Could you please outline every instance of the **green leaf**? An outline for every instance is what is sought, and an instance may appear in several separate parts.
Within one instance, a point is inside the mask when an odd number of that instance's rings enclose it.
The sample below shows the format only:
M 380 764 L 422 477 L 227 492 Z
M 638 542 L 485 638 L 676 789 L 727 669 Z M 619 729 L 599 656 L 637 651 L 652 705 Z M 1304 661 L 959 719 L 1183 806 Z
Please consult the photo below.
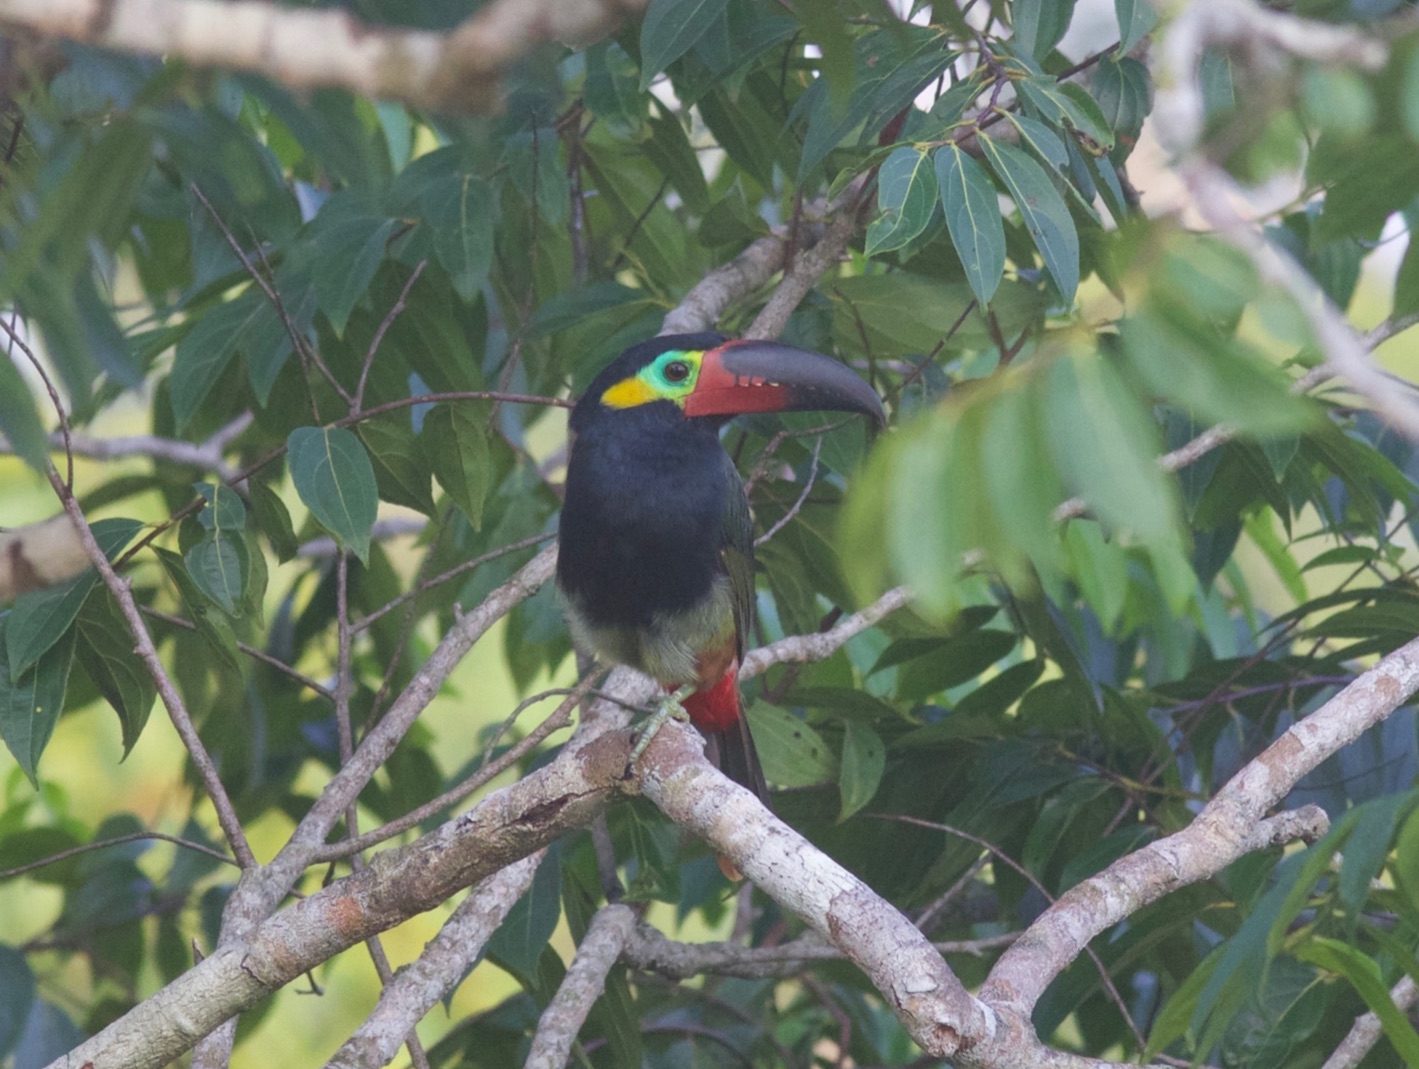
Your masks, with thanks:
M 549 851 L 535 873 L 531 886 L 512 907 L 487 944 L 488 957 L 509 972 L 526 987 L 535 987 L 538 961 L 556 929 L 561 916 L 561 868 L 557 851 Z
M 754 702 L 746 712 L 767 781 L 783 787 L 802 787 L 831 782 L 837 770 L 831 751 L 819 734 L 803 720 L 787 711 L 763 702 Z
M 826 157 L 846 137 L 860 128 L 875 134 L 874 128 L 910 104 L 916 95 L 958 55 L 943 46 L 937 32 L 925 32 L 913 27 L 900 26 L 859 38 L 854 45 L 852 91 L 845 103 L 830 93 L 827 79 L 818 79 L 806 91 L 795 108 L 795 113 L 808 115 L 808 123 L 797 175 L 801 184 Z M 827 5 L 822 6 L 841 24 L 841 17 Z
M 938 183 L 949 234 L 964 268 L 973 293 L 982 306 L 988 304 L 995 293 L 1002 278 L 1006 253 L 1004 231 L 994 186 L 984 170 L 953 142 L 938 150 L 935 156 Z
M 257 525 L 269 541 L 280 562 L 285 563 L 294 557 L 299 546 L 299 541 L 295 533 L 289 512 L 281 498 L 270 485 L 253 477 L 248 482 L 248 489 L 252 511 Z
M 1058 43 L 1070 25 L 1076 0 L 1015 0 L 1012 6 L 1012 29 L 1015 43 L 1027 54 L 1037 59 L 1044 59 Z
M 1117 50 L 1118 56 L 1125 56 L 1156 26 L 1158 19 L 1156 12 L 1149 0 L 1115 0 L 1115 9 L 1120 31 L 1120 40 Z
M 389 416 L 365 420 L 358 425 L 358 435 L 370 452 L 380 496 L 384 500 L 418 510 L 430 516 L 434 509 L 428 464 L 412 431 L 407 413 L 394 413 Z
M 194 326 L 177 344 L 168 384 L 171 403 L 177 432 L 186 428 L 239 350 L 263 354 L 262 359 L 268 362 L 282 362 L 291 350 L 292 344 L 283 323 L 267 298 L 254 285 L 239 296 L 195 317 Z
M 399 221 L 375 212 L 354 193 L 341 191 L 326 200 L 310 225 L 309 237 L 314 251 L 313 282 L 316 299 L 338 338 L 343 335 L 352 309 L 367 294 L 374 276 L 385 256 L 386 247 L 400 225 Z
M 845 731 L 839 771 L 839 785 L 841 800 L 840 822 L 846 820 L 868 803 L 876 793 L 885 767 L 885 748 L 881 739 L 869 726 L 856 721 L 848 720 L 843 722 Z
M 33 786 L 38 787 L 37 764 L 52 734 L 63 706 L 75 645 L 75 630 L 66 629 L 58 641 L 52 644 L 26 672 L 13 674 L 7 665 L 0 663 L 0 736 Z M 13 612 L 0 615 L 0 639 L 14 626 L 14 616 Z
M 1073 221 L 1063 199 L 1041 166 L 1021 150 L 981 134 L 979 140 L 986 155 L 1018 207 L 1025 223 L 1063 300 L 1067 303 L 1072 301 L 1079 282 L 1079 240 Z
M 902 248 L 924 231 L 931 220 L 937 198 L 937 182 L 927 154 L 905 146 L 894 151 L 882 165 L 878 179 L 878 205 L 880 216 L 869 225 L 866 238 L 866 255 L 870 257 Z
M 729 0 L 650 0 L 641 26 L 640 47 L 642 64 L 640 86 L 642 92 L 646 91 L 655 77 L 694 46 L 717 21 L 724 19 Z
M 8 946 L 0 945 L 0 1060 L 4 1060 L 17 1044 L 35 999 L 36 987 L 35 979 L 23 954 Z
M 1027 116 L 1007 112 L 1006 117 L 1020 133 L 1020 144 L 1031 150 L 1041 161 L 1057 170 L 1061 170 L 1068 165 L 1069 157 L 1065 144 L 1045 123 Z
M 246 520 L 245 507 L 239 495 L 229 487 L 223 484 L 207 482 L 197 482 L 192 487 L 207 502 L 196 518 L 205 530 L 221 534 L 236 534 L 244 528 Z
M 198 589 L 230 616 L 240 616 L 240 605 L 247 583 L 247 563 L 245 546 L 239 535 L 210 532 L 186 550 L 184 560 L 189 574 Z
M 1419 1066 L 1419 1036 L 1403 1012 L 1396 1007 L 1376 962 L 1356 946 L 1333 939 L 1315 936 L 1298 946 L 1296 953 L 1298 958 L 1345 977 L 1380 1021 L 1385 1034 L 1408 1066 Z
M 368 562 L 371 529 L 376 518 L 378 505 L 377 485 L 368 455 L 356 436 L 343 428 L 300 427 L 291 432 L 287 440 L 289 470 L 297 492 L 316 520 L 335 537 L 340 546 L 355 553 L 362 563 Z
M 169 578 L 177 588 L 189 618 L 196 626 L 197 631 L 228 667 L 235 669 L 238 665 L 236 639 L 229 621 L 215 607 L 212 601 L 199 589 L 189 573 L 182 557 L 171 551 L 153 545 L 152 550 Z
M 615 138 L 626 141 L 641 140 L 648 113 L 648 95 L 639 87 L 636 63 L 616 41 L 605 41 L 594 46 L 586 52 L 586 72 L 583 95 L 587 107 Z
M 77 619 L 76 660 L 99 692 L 119 716 L 125 757 L 132 750 L 147 721 L 156 697 L 156 685 L 147 669 L 134 651 L 134 640 L 118 607 L 106 590 L 87 599 Z
M 1072 491 L 1081 495 L 1106 523 L 1149 538 L 1175 538 L 1178 505 L 1175 490 L 1153 461 L 1158 452 L 1158 431 L 1107 359 L 1092 353 L 1082 353 L 1054 361 L 1044 382 L 1045 412 L 1053 454 Z
M 420 437 L 425 457 L 439 483 L 469 520 L 475 530 L 481 530 L 484 503 L 492 481 L 493 469 L 489 433 L 490 405 L 478 402 L 435 406 L 426 414 Z
M 11 623 L 4 644 L 8 657 L 9 672 L 14 679 L 20 677 L 67 632 L 99 577 L 96 570 L 89 568 L 71 580 L 22 595 L 13 602 L 10 614 Z M 114 518 L 97 521 L 91 525 L 95 540 L 111 561 L 143 526 L 135 520 Z
M 1157 396 L 1177 403 L 1191 415 L 1211 423 L 1228 422 L 1247 435 L 1267 437 L 1298 432 L 1315 423 L 1318 417 L 1308 401 L 1289 392 L 1289 380 L 1282 372 L 1211 329 L 1191 329 L 1146 310 L 1124 320 L 1120 325 L 1128 360 Z
M 46 435 L 37 413 L 32 394 L 16 366 L 7 358 L 0 358 L 0 431 L 18 456 L 34 469 L 42 474 L 47 471 L 49 451 Z
M 1056 126 L 1071 128 L 1092 142 L 1091 149 L 1095 155 L 1111 150 L 1115 142 L 1115 136 L 1099 104 L 1082 88 L 1072 83 L 1060 83 L 1053 78 L 1034 77 L 1015 83 L 1023 98 L 1036 108 L 1045 119 Z
M 426 225 L 432 232 L 435 257 L 448 273 L 455 292 L 465 301 L 470 301 L 482 290 L 492 263 L 496 206 L 491 184 L 464 168 L 457 149 L 447 148 L 432 153 L 406 170 L 406 175 L 421 163 L 418 174 L 420 182 L 419 205 Z

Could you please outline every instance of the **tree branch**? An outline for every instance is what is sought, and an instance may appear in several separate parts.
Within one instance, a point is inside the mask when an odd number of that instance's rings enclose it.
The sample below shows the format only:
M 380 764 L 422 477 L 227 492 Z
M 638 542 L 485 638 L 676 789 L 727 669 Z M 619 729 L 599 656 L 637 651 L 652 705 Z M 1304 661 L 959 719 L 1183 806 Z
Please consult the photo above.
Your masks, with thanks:
M 611 968 L 616 964 L 636 925 L 636 914 L 625 904 L 608 904 L 596 913 L 554 997 L 540 1016 L 524 1069 L 562 1069 L 568 1062 L 573 1044 L 593 1005 L 603 992 Z
M 372 26 L 337 8 L 302 9 L 251 0 L 0 0 L 0 23 L 85 44 L 132 53 L 177 57 L 197 67 L 214 66 L 257 73 L 298 91 L 334 86 L 368 97 L 398 100 L 418 108 L 482 114 L 496 110 L 499 79 L 516 60 L 540 44 L 556 41 L 589 42 L 643 8 L 643 0 L 494 0 L 447 33 Z
M 329 1060 L 325 1069 L 376 1069 L 387 1064 L 420 1019 L 458 984 L 510 910 L 529 887 L 545 852 L 540 850 L 491 875 L 472 889 L 415 961 L 399 971 L 382 992 L 374 1011 Z
M 1280 801 L 1306 773 L 1406 702 L 1419 687 L 1419 638 L 1383 658 L 1315 712 L 1296 723 L 1224 785 L 1188 827 L 1124 857 L 1061 896 L 997 962 L 982 992 L 982 997 L 1028 1016 L 1049 983 L 1076 957 L 1094 936 L 1177 887 L 1210 877 L 1247 852 L 1271 846 L 1276 835 L 1310 837 L 1325 829 L 1325 813 L 1312 806 L 1265 820 L 1263 815 Z
M 1368 1012 L 1358 1017 L 1350 1031 L 1325 1062 L 1321 1069 L 1355 1069 L 1364 1059 L 1380 1038 L 1383 1030 L 1379 1017 L 1373 1012 Z M 1419 985 L 1409 976 L 1405 976 L 1391 989 L 1390 997 L 1398 1009 L 1405 1012 L 1419 1000 Z

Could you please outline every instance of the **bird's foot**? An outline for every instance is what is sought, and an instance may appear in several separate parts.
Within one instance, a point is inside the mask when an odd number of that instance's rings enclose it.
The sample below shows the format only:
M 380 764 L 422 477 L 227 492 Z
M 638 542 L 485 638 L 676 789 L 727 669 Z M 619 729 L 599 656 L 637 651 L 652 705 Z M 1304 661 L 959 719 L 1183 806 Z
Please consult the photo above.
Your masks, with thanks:
M 696 690 L 694 684 L 686 684 L 666 696 L 659 702 L 655 711 L 646 722 L 628 761 L 628 769 L 640 758 L 656 734 L 666 721 L 672 719 L 685 723 L 691 720 L 682 703 Z

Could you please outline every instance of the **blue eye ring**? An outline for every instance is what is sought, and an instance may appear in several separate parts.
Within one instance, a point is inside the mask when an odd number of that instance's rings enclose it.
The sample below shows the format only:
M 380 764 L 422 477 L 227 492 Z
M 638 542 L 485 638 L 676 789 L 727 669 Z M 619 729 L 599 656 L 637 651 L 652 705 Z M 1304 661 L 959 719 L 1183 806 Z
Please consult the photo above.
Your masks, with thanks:
M 662 375 L 667 382 L 674 384 L 682 383 L 689 378 L 691 373 L 690 365 L 685 361 L 676 359 L 669 362 L 662 368 Z

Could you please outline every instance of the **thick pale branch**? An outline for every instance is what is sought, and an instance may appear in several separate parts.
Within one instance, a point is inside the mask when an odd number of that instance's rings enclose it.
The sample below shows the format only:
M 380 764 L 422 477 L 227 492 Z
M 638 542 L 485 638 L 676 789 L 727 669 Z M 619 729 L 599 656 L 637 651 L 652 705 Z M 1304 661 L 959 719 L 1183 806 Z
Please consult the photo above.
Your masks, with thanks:
M 923 1050 L 936 1057 L 949 1057 L 995 1031 L 995 1014 L 968 994 L 928 940 L 893 906 L 771 814 L 750 792 L 724 778 L 703 758 L 701 738 L 690 729 L 671 722 L 660 730 L 639 762 L 641 790 L 677 824 L 704 838 L 761 889 L 831 942 L 868 975 Z
M 619 794 L 631 744 L 625 734 L 612 733 L 558 759 L 411 844 L 374 855 L 366 869 L 338 881 L 255 925 L 247 939 L 233 940 L 49 1068 L 80 1069 L 89 1065 L 121 1065 L 128 1069 L 158 1069 L 187 1050 L 229 1018 L 342 951 L 421 912 L 436 907 L 458 891 L 530 855 L 569 830 L 586 825 Z
M 338 8 L 304 9 L 252 0 L 0 0 L 0 24 L 123 52 L 178 57 L 190 64 L 256 72 L 297 91 L 336 86 L 369 97 L 399 100 L 417 107 L 477 113 L 496 110 L 498 81 L 516 60 L 541 44 L 555 41 L 584 43 L 597 38 L 645 6 L 643 0 L 493 0 L 448 33 L 373 26 Z
M 231 898 L 226 916 L 230 921 L 245 917 L 245 930 L 268 914 L 291 889 L 344 812 L 389 756 L 471 646 L 513 607 L 537 591 L 551 575 L 555 566 L 555 549 L 543 550 L 475 609 L 462 615 L 376 726 L 366 736 L 352 757 L 334 776 L 275 859 L 244 879 Z M 243 924 L 238 924 L 230 933 L 239 939 L 244 935 Z
M 1313 806 L 1266 820 L 1262 819 L 1307 772 L 1397 709 L 1419 689 L 1419 642 L 1417 638 L 1384 658 L 1320 708 L 1291 727 L 1223 787 L 1188 827 L 1118 860 L 1105 871 L 1075 886 L 1045 911 L 1015 945 L 1000 958 L 982 992 L 982 997 L 1027 1016 L 1050 982 L 1081 952 L 1091 939 L 1146 904 L 1179 887 L 1214 875 L 1246 852 L 1270 845 L 1277 835 L 1309 837 L 1325 829 L 1325 814 Z
M 617 962 L 636 924 L 636 915 L 627 905 L 609 904 L 596 913 L 557 992 L 540 1017 L 525 1064 L 526 1069 L 560 1069 L 568 1063 L 572 1046 L 593 1005 L 603 993 L 608 975 Z
M 384 988 L 375 1009 L 327 1063 L 327 1069 L 376 1069 L 389 1063 L 417 1022 L 458 984 L 522 894 L 528 890 L 544 852 L 539 851 L 489 876 L 473 888 L 416 960 L 400 970 Z

